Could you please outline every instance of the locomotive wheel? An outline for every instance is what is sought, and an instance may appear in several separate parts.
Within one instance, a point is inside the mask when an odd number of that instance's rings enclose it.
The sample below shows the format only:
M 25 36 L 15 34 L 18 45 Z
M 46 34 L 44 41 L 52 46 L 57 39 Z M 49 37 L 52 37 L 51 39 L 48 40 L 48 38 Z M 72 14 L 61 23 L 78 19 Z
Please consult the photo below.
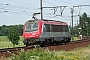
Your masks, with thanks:
M 44 44 L 44 42 L 40 42 L 39 46 L 40 45 L 41 48 Z
M 49 46 L 50 44 L 50 39 L 45 39 L 45 44 Z
M 67 38 L 64 38 L 64 43 L 66 44 L 68 42 Z
M 53 38 L 51 39 L 45 39 L 45 44 L 49 46 L 54 45 L 54 39 Z
M 54 45 L 54 41 L 55 42 L 53 38 L 51 40 L 51 45 Z
M 26 42 L 26 46 L 29 46 L 28 42 L 27 44 Z
M 63 42 L 61 40 L 60 42 L 61 46 Z
M 70 39 L 66 38 L 68 39 L 64 39 L 64 43 L 66 44 L 70 42 Z

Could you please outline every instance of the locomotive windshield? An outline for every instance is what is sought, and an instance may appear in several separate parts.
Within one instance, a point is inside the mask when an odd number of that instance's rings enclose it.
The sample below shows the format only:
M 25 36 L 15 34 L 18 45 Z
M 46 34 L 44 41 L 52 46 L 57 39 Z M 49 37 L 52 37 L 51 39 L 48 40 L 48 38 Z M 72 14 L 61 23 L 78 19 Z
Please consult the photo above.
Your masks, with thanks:
M 34 22 L 32 23 L 26 23 L 26 27 L 25 31 L 27 32 L 31 32 L 39 30 L 38 29 L 38 22 Z

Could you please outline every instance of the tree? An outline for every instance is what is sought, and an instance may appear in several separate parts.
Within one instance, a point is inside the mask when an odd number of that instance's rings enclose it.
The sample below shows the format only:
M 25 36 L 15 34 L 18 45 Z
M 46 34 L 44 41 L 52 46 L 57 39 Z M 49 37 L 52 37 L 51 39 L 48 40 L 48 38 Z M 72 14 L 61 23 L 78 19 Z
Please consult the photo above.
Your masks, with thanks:
M 8 32 L 9 32 L 10 28 L 15 28 L 18 32 L 20 35 L 21 37 L 23 34 L 23 25 L 19 24 L 20 25 L 12 25 L 8 26 L 4 25 L 0 26 L 0 36 L 7 36 Z
M 79 34 L 78 29 L 78 28 L 82 28 L 81 29 L 80 35 L 81 34 L 84 36 L 90 36 L 90 17 L 88 17 L 86 13 L 83 13 L 81 17 L 80 15 L 80 18 L 78 26 L 74 26 L 74 32 L 78 35 Z M 76 28 L 76 32 L 75 30 Z
M 81 32 L 83 36 L 88 36 L 89 35 L 88 31 L 89 33 L 89 27 L 90 21 L 90 17 L 87 17 L 87 14 L 85 12 L 80 18 L 80 27 L 82 28 Z
M 2 27 L 0 31 L 0 36 L 7 36 L 9 31 L 9 28 L 7 27 Z
M 12 42 L 14 47 L 16 46 L 14 45 L 18 45 L 20 37 L 19 38 L 19 34 L 17 30 L 14 29 L 16 28 L 11 28 L 7 37 L 8 37 L 8 39 Z
M 16 28 L 19 33 L 21 37 L 23 33 L 23 25 L 19 24 L 20 25 L 15 25 L 14 24 L 15 30 Z

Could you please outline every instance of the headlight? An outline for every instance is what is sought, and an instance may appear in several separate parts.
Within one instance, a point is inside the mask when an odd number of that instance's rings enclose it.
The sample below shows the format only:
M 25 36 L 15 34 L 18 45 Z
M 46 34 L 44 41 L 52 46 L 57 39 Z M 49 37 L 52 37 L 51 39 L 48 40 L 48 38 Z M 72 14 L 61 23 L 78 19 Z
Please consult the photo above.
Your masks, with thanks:
M 40 35 L 35 35 L 38 36 Z

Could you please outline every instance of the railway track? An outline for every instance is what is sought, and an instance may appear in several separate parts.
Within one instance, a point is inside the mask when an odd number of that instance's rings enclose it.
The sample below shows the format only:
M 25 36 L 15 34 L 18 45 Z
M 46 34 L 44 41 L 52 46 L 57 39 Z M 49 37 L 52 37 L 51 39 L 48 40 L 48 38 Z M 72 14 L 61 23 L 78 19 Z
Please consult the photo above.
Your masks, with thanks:
M 50 46 L 44 46 L 41 48 L 46 49 L 48 48 L 50 51 L 54 51 L 55 49 L 55 51 L 66 50 L 67 51 L 72 50 L 79 47 L 85 47 L 89 45 L 90 43 L 90 39 L 88 38 L 87 40 L 85 37 L 85 39 L 74 41 L 71 42 L 67 44 L 58 45 Z M 19 51 L 22 49 L 26 50 L 25 51 L 33 49 L 33 47 L 31 46 L 27 47 L 20 47 L 12 48 L 0 49 L 0 56 L 4 56 L 7 57 L 11 56 L 11 54 L 7 52 L 15 53 L 16 55 L 18 50 Z
M 20 47 L 10 48 L 0 49 L 0 52 L 4 52 L 11 51 L 15 51 L 23 49 L 32 49 L 34 47 L 31 46 L 27 46 L 29 47 Z
M 0 52 L 6 52 L 11 51 L 15 51 L 23 49 L 26 50 L 27 49 L 31 49 L 35 47 L 29 46 L 27 47 L 20 47 L 10 48 L 0 49 Z M 85 42 L 90 41 L 90 40 L 86 40 L 84 39 L 82 40 L 73 41 L 69 43 L 68 42 L 68 45 L 71 44 L 75 44 Z M 42 47 L 50 47 L 46 45 L 44 46 Z M 67 44 L 61 44 L 63 45 L 67 45 Z M 55 45 L 53 46 L 57 46 L 59 45 Z M 60 46 L 61 46 L 61 45 L 60 44 Z
M 29 50 L 34 48 L 31 46 L 27 46 L 29 47 L 20 47 L 10 48 L 0 49 L 0 57 L 5 56 L 3 57 L 8 57 L 12 55 L 11 53 L 18 54 L 19 51 L 22 49 L 24 49 L 26 52 L 29 48 Z M 17 52 L 17 51 L 18 51 L 18 52 Z
M 83 39 L 81 40 L 73 41 L 68 44 L 74 44 L 81 43 L 85 42 L 90 41 L 90 39 Z

